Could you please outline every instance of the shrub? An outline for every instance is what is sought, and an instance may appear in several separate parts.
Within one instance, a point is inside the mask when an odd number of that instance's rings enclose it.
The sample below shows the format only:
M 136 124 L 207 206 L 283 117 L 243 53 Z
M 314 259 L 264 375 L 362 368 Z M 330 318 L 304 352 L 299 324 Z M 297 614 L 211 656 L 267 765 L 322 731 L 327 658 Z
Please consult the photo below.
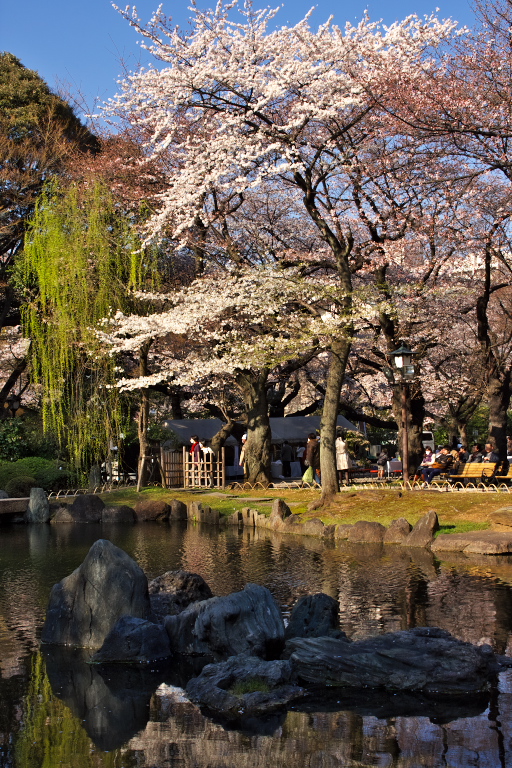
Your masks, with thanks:
M 35 487 L 39 487 L 35 478 L 21 475 L 9 480 L 5 485 L 5 490 L 10 498 L 20 498 L 30 496 L 30 490 Z
M 12 462 L 2 462 L 0 465 L 0 488 L 4 488 L 7 493 L 6 483 L 19 477 L 29 477 L 34 479 L 37 487 L 41 487 L 48 491 L 67 487 L 69 480 L 69 473 L 65 466 L 56 460 L 52 460 L 31 456 Z

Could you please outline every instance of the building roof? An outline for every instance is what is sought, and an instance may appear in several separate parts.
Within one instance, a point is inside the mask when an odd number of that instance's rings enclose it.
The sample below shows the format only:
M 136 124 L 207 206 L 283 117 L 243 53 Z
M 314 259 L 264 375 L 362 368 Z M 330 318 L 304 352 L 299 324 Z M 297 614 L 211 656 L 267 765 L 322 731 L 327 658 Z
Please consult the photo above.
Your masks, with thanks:
M 270 424 L 273 443 L 280 443 L 286 440 L 290 442 L 305 442 L 309 433 L 314 432 L 319 429 L 321 416 L 307 416 L 270 418 Z M 172 430 L 180 439 L 183 444 L 188 444 L 191 436 L 196 434 L 202 440 L 207 441 L 211 440 L 224 424 L 220 419 L 213 418 L 211 419 L 198 419 L 166 420 L 163 425 Z M 337 425 L 347 430 L 358 431 L 356 426 L 342 416 L 338 416 Z M 231 435 L 226 441 L 227 445 L 237 444 L 237 440 Z

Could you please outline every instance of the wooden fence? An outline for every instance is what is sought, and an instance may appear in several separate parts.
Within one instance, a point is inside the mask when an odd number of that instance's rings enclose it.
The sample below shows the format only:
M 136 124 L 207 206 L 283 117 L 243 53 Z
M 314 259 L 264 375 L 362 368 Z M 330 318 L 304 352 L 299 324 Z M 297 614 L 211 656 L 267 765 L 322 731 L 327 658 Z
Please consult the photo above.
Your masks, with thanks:
M 164 487 L 183 487 L 187 488 L 198 487 L 225 487 L 226 482 L 225 475 L 225 451 L 223 447 L 219 458 L 215 457 L 213 453 L 208 452 L 202 453 L 199 461 L 194 462 L 188 449 L 184 446 L 182 453 L 175 451 L 161 451 L 160 463 Z

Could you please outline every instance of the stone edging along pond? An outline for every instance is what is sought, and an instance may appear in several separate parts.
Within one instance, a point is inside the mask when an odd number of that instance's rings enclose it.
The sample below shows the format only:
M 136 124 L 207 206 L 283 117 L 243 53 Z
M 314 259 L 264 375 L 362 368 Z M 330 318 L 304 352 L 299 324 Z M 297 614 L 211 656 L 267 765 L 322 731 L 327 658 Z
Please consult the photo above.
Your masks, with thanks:
M 273 501 L 271 513 L 268 517 L 255 509 L 246 507 L 228 516 L 221 516 L 218 510 L 194 501 L 187 503 L 174 499 L 169 502 L 154 500 L 142 500 L 133 508 L 125 505 L 107 506 L 99 496 L 88 494 L 77 496 L 71 504 L 54 503 L 50 505 L 43 489 L 32 489 L 30 499 L 26 499 L 26 513 L 17 520 L 32 523 L 49 522 L 53 524 L 66 523 L 94 523 L 100 522 L 131 523 L 149 521 L 160 522 L 186 520 L 217 526 L 233 525 L 246 528 L 260 528 L 282 533 L 312 536 L 327 540 L 346 540 L 353 543 L 398 544 L 403 546 L 429 548 L 434 552 L 455 551 L 476 554 L 512 554 L 512 508 L 505 508 L 492 514 L 492 522 L 499 526 L 499 530 L 473 531 L 466 533 L 435 535 L 440 528 L 436 511 L 430 510 L 412 527 L 404 517 L 394 520 L 388 528 L 377 522 L 361 521 L 351 524 L 326 525 L 319 518 L 305 519 L 301 514 L 293 514 L 284 500 L 278 498 Z

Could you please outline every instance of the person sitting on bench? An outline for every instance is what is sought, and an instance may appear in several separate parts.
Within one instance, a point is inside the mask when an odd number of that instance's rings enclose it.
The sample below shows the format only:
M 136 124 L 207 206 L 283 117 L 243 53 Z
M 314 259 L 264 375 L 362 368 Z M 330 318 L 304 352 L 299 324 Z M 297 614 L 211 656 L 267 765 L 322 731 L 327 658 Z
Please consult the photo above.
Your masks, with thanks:
M 436 457 L 435 462 L 428 467 L 425 467 L 422 471 L 424 481 L 429 485 L 434 477 L 444 473 L 448 472 L 454 463 L 454 459 L 450 452 L 449 446 L 443 446 L 440 451 L 440 452 Z

